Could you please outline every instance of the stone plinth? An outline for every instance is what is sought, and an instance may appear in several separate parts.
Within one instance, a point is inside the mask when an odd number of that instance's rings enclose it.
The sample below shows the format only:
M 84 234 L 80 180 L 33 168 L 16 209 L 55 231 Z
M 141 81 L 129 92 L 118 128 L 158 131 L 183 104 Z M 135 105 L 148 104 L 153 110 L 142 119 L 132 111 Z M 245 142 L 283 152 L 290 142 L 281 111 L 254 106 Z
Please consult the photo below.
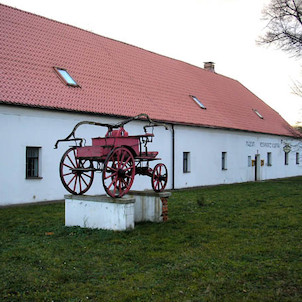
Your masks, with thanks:
M 106 196 L 72 195 L 65 195 L 65 226 L 78 226 L 86 228 L 93 228 L 113 230 L 128 230 L 134 228 L 134 205 L 135 199 L 131 197 L 127 198 L 114 199 Z
M 166 201 L 171 196 L 171 192 L 164 192 L 158 193 L 151 191 L 130 191 L 126 197 L 135 198 L 134 213 L 134 218 L 135 222 L 144 222 L 142 221 L 159 222 L 166 221 L 167 215 L 167 206 L 165 202 L 163 202 L 164 198 Z M 163 207 L 164 204 L 164 209 Z
M 92 228 L 114 230 L 124 231 L 125 230 L 133 229 L 136 222 L 150 221 L 151 222 L 158 222 L 167 221 L 168 217 L 168 199 L 172 193 L 168 192 L 157 193 L 148 191 L 144 192 L 136 191 L 131 191 L 130 193 L 122 198 L 115 199 L 102 195 L 91 196 L 89 195 L 65 195 L 65 226 L 79 226 L 85 228 Z

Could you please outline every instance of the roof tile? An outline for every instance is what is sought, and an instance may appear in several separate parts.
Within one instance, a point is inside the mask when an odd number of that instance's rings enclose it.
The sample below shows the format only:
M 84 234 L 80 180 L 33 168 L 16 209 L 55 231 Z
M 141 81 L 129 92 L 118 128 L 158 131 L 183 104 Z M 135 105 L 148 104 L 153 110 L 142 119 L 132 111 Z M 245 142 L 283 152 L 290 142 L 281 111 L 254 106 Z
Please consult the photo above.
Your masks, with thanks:
M 123 116 L 133 116 L 142 112 L 149 114 L 154 119 L 169 122 L 211 127 L 217 127 L 292 136 L 297 134 L 281 116 L 237 81 L 192 65 L 88 32 L 84 30 L 3 5 L 0 5 L 0 41 L 1 45 L 0 52 L 1 81 L 0 102 L 4 103 L 60 109 Z M 82 88 L 78 88 L 65 86 L 55 72 L 53 67 L 65 68 Z M 193 95 L 199 98 L 207 109 L 202 111 L 188 95 Z M 257 109 L 265 119 L 260 119 L 252 110 Z

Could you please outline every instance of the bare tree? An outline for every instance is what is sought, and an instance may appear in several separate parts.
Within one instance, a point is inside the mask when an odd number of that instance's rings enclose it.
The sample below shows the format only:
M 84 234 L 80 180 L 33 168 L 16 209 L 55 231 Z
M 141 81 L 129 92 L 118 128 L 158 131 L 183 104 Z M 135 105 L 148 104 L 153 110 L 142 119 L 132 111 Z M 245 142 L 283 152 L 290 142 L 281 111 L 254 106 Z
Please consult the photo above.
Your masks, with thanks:
M 265 30 L 265 34 L 258 39 L 258 44 L 263 45 L 274 45 L 295 57 L 302 58 L 302 0 L 271 0 L 270 4 L 263 9 L 263 19 L 267 21 L 268 23 Z M 297 95 L 302 97 L 302 83 L 298 81 L 293 81 L 292 92 Z
M 264 20 L 268 21 L 266 29 L 266 33 L 259 39 L 258 43 L 264 45 L 274 45 L 283 50 L 297 57 L 302 57 L 302 0 L 271 0 L 270 4 L 263 10 L 263 14 Z
M 292 88 L 291 86 L 292 92 L 294 94 L 302 97 L 302 83 L 297 81 L 294 81 L 293 84 Z

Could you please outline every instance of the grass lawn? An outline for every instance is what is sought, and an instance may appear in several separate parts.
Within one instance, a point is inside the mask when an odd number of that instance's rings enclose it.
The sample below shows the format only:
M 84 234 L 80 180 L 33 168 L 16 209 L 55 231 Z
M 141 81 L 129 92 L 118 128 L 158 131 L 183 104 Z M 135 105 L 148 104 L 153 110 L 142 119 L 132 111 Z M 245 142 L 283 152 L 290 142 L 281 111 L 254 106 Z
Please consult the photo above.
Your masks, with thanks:
M 123 232 L 84 229 L 64 226 L 64 204 L 36 205 L 18 207 L 0 208 L 0 301 L 302 301 L 302 177 L 255 183 L 227 185 L 180 191 L 174 191 L 169 201 L 169 221 L 165 223 L 148 223 L 138 224 L 133 231 Z

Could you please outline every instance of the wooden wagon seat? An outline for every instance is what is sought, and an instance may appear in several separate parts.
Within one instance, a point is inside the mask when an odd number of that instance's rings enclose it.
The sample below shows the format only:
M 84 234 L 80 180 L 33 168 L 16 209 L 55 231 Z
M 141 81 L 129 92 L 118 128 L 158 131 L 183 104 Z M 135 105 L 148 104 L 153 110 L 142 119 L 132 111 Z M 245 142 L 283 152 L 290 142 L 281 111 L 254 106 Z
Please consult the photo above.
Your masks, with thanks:
M 149 151 L 145 152 L 142 150 L 141 149 L 141 154 L 135 158 L 144 160 L 151 160 L 155 159 L 158 154 L 158 152 L 156 151 Z M 152 133 L 147 133 L 140 135 L 130 136 L 128 137 L 133 137 L 141 139 L 142 141 L 149 138 L 154 137 L 154 134 Z
M 144 160 L 148 160 L 159 159 L 161 158 L 157 158 L 155 157 L 159 154 L 158 153 L 157 151 L 150 151 L 146 152 L 141 152 L 141 154 L 135 158 Z

